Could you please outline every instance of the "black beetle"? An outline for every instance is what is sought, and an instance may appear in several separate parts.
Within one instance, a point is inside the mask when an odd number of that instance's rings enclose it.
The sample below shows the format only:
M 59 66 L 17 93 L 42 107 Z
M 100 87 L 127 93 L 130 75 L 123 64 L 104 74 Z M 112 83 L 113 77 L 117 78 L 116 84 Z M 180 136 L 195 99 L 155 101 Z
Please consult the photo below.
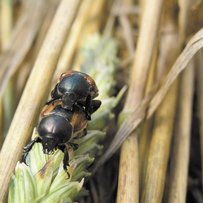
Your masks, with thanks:
M 78 104 L 84 107 L 87 115 L 87 119 L 91 119 L 90 113 L 92 106 L 95 110 L 99 108 L 101 104 L 101 100 L 92 100 L 98 96 L 98 90 L 96 85 L 93 79 L 88 75 L 84 73 L 77 71 L 69 71 L 67 72 L 62 74 L 59 80 L 54 88 L 51 93 L 51 95 L 52 99 L 46 103 L 48 104 L 55 100 L 60 99 L 62 100 L 62 104 L 63 108 L 70 110 L 72 110 L 74 104 Z
M 60 149 L 64 153 L 63 166 L 64 170 L 67 171 L 67 167 L 69 159 L 68 148 L 72 146 L 73 150 L 77 149 L 77 145 L 73 141 L 78 138 L 85 135 L 86 133 L 87 120 L 86 113 L 82 107 L 78 105 L 74 105 L 72 111 L 62 108 L 61 104 L 62 104 L 61 100 L 56 100 L 49 104 L 44 107 L 41 113 L 41 118 L 37 127 L 37 131 L 39 136 L 29 142 L 24 148 L 24 152 L 23 161 L 26 162 L 26 157 L 32 148 L 35 143 L 42 143 L 44 153 L 49 154 L 53 153 L 56 149 Z M 90 112 L 93 113 L 94 109 L 92 108 Z

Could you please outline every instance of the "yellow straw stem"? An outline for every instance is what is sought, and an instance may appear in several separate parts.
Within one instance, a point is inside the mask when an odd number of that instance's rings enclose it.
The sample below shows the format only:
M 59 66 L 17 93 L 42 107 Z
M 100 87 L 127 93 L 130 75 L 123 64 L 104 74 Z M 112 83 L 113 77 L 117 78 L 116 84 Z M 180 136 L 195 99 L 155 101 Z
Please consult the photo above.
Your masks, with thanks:
M 58 62 L 56 70 L 54 76 L 53 81 L 56 82 L 62 73 L 66 72 L 69 69 L 71 69 L 71 65 L 76 49 L 79 44 L 78 44 L 80 41 L 80 36 L 82 33 L 82 29 L 84 25 L 84 24 L 88 18 L 89 15 L 92 2 L 92 0 L 86 0 L 82 1 L 82 2 L 76 18 L 73 24 L 71 29 L 70 34 L 67 39 L 61 55 Z
M 136 166 L 138 162 L 138 152 L 137 139 L 135 136 L 131 136 L 126 139 L 126 140 L 122 146 L 122 152 L 121 150 L 120 160 L 118 185 L 118 189 L 117 193 L 120 195 L 117 195 L 117 203 L 122 203 L 126 202 L 126 198 L 129 202 L 139 202 L 138 197 L 140 196 L 135 192 L 139 190 L 138 177 L 135 178 L 134 176 L 139 174 L 137 173 L 133 174 L 132 171 L 136 171 L 135 165 Z M 131 160 L 130 164 L 127 160 Z M 130 150 L 131 154 L 127 152 Z M 129 191 L 133 191 L 130 194 Z M 132 158 L 133 155 L 133 160 Z
M 203 79 L 202 81 L 203 73 L 203 65 L 202 61 L 203 53 L 201 49 L 197 56 L 197 62 L 198 62 L 196 71 L 197 79 L 197 84 L 198 100 L 198 108 L 200 123 L 200 142 L 201 156 L 202 176 L 202 185 L 203 183 L 203 93 L 202 95 L 203 89 Z
M 4 52 L 7 48 L 9 44 L 12 32 L 13 20 L 13 4 L 12 0 L 1 0 L 1 5 L 0 9 L 1 9 L 0 13 L 1 29 L 0 28 L 1 34 L 1 47 Z M 4 101 L 1 101 L 1 102 L 3 106 L 2 112 L 0 114 L 0 123 L 1 121 L 0 128 L 1 133 L 2 131 L 2 136 L 8 128 L 8 127 L 10 124 L 11 119 L 13 115 L 14 108 L 13 101 L 14 98 L 12 98 L 13 94 L 13 83 L 14 82 L 10 81 L 5 92 L 3 97 L 1 99 Z M 3 116 L 2 114 L 3 111 Z
M 145 85 L 147 78 L 150 66 L 152 59 L 154 49 L 156 42 L 157 34 L 159 29 L 163 0 L 156 0 L 154 1 L 148 1 L 143 11 L 143 16 L 141 22 L 141 26 L 138 41 L 136 53 L 134 57 L 134 61 L 132 69 L 131 74 L 130 86 L 127 98 L 123 112 L 130 112 L 134 110 L 140 103 L 144 95 Z M 123 188 L 118 188 L 117 199 L 122 199 L 123 203 L 130 203 L 138 202 L 139 198 L 139 172 L 138 159 L 134 158 L 139 155 L 132 154 L 132 150 L 138 153 L 138 141 L 136 133 L 132 133 L 131 137 L 128 141 L 128 145 L 132 147 L 122 147 L 121 150 L 121 154 L 124 154 L 123 159 L 127 161 L 125 161 L 125 167 L 132 170 L 125 171 L 121 169 L 119 171 L 119 181 L 129 181 L 124 183 L 119 182 L 119 186 Z M 132 178 L 130 179 L 125 179 L 126 174 Z M 132 194 L 136 194 L 132 196 L 134 199 L 130 198 Z M 118 192 L 122 190 L 122 193 Z M 125 141 L 123 145 L 125 146 Z M 127 167 L 130 165 L 132 167 Z
M 190 63 L 185 71 L 181 77 L 181 81 L 179 97 L 179 108 L 177 116 L 177 121 L 176 130 L 174 135 L 173 150 L 171 156 L 171 164 L 170 162 L 171 168 L 170 173 L 169 190 L 168 192 L 169 194 L 167 202 L 172 203 L 182 203 L 186 202 L 186 197 L 188 177 L 189 154 L 190 148 L 190 138 L 191 126 L 192 110 L 192 106 L 194 86 L 194 72 L 193 63 Z
M 92 11 L 90 13 L 89 11 L 88 18 L 86 21 L 85 26 L 83 26 L 81 34 L 79 40 L 78 38 L 78 42 L 80 46 L 87 40 L 88 36 L 93 35 L 91 34 L 99 33 L 103 18 L 102 18 L 104 14 L 103 11 L 104 10 L 107 3 L 105 0 L 98 0 L 100 1 L 96 1 L 92 2 L 91 7 L 88 9 Z M 76 55 L 73 65 L 74 69 L 76 70 L 80 70 L 80 66 L 82 62 L 81 56 L 80 49 L 78 49 Z
M 12 0 L 1 0 L 1 10 L 0 14 L 1 18 L 1 30 L 0 28 L 1 34 L 1 46 L 4 51 L 8 46 L 10 40 L 12 27 L 13 23 L 13 4 Z
M 0 99 L 0 150 L 3 144 L 4 139 L 3 132 L 3 110 L 2 99 Z
M 151 138 L 151 136 L 152 120 L 144 120 L 143 129 L 142 127 L 142 132 L 139 138 L 139 167 L 140 185 L 140 193 L 142 189 L 143 178 L 144 176 L 144 170 L 147 159 L 149 149 L 149 145 Z M 156 72 L 157 64 L 157 60 L 158 46 L 157 46 L 154 52 L 154 54 L 152 62 L 150 69 L 149 77 L 148 78 L 145 93 L 145 95 L 148 95 L 152 89 L 154 83 Z
M 149 155 L 147 164 L 146 168 L 146 172 L 141 200 L 142 203 L 157 203 L 162 202 L 163 192 L 164 192 L 165 180 L 170 149 L 170 145 L 172 136 L 173 128 L 173 123 L 175 115 L 176 99 L 177 81 L 172 86 L 168 93 L 163 102 L 160 106 L 156 114 L 155 119 L 155 126 L 153 130 L 152 139 L 150 144 Z
M 44 103 L 49 91 L 50 82 L 56 66 L 59 55 L 65 40 L 66 35 L 70 27 L 78 5 L 81 2 L 78 0 L 62 0 L 58 8 L 55 16 L 38 56 L 32 71 L 25 88 L 8 133 L 0 154 L 0 201 L 3 201 L 4 197 L 5 197 L 10 177 L 18 160 L 19 160 L 22 154 L 22 149 L 28 140 L 31 135 L 34 123 L 42 106 Z
M 166 174 L 172 137 L 174 120 L 175 116 L 177 91 L 177 81 L 171 88 L 158 109 L 155 116 L 154 126 L 153 131 L 151 137 L 151 141 L 149 144 L 148 156 L 143 169 L 144 173 L 143 177 L 143 190 L 141 196 L 141 202 L 146 203 L 150 202 L 155 203 L 162 202 L 163 193 L 164 191 Z M 164 28 L 171 31 L 173 31 L 168 34 L 163 34 L 160 39 L 160 43 L 159 58 L 157 72 L 157 82 L 161 80 L 171 65 L 174 61 L 179 51 L 179 44 L 173 42 L 178 40 L 178 36 L 177 34 L 175 25 L 170 21 L 165 24 Z

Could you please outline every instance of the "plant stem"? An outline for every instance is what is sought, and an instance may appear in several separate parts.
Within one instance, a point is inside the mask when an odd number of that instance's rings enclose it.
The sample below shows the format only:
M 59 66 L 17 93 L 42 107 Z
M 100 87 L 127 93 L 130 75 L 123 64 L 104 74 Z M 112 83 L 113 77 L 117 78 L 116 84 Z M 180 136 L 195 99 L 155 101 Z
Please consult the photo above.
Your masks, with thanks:
M 171 160 L 170 167 L 171 165 L 170 175 L 168 197 L 167 202 L 172 203 L 182 203 L 186 202 L 187 184 L 188 171 L 189 161 L 190 139 L 191 127 L 192 109 L 192 105 L 194 86 L 194 72 L 193 63 L 190 63 L 186 70 L 181 76 L 181 83 L 179 97 L 179 110 L 177 116 L 177 122 L 173 145 L 173 150 L 171 156 Z
M 81 32 L 87 19 L 88 19 L 91 3 L 92 5 L 92 0 L 83 0 L 80 7 L 77 15 L 74 21 L 69 34 L 67 38 L 60 57 L 58 62 L 56 70 L 53 78 L 53 82 L 56 83 L 61 74 L 65 72 L 69 69 L 71 69 L 71 64 L 76 50 L 79 44 L 79 39 L 82 32 Z
M 60 52 L 64 42 L 66 34 L 69 29 L 77 7 L 80 1 L 72 0 L 63 0 L 59 6 L 54 19 L 44 42 L 41 49 L 25 88 L 13 120 L 0 154 L 0 201 L 3 201 L 4 197 L 5 197 L 9 181 L 12 173 L 17 162 L 20 158 L 23 148 L 32 132 L 34 122 L 38 116 L 39 110 L 45 100 L 48 93 L 49 86 Z
M 144 95 L 145 85 L 147 78 L 154 49 L 156 43 L 156 39 L 159 28 L 159 24 L 161 15 L 163 0 L 157 0 L 155 1 L 148 1 L 143 11 L 143 16 L 141 20 L 141 26 L 140 30 L 139 37 L 137 44 L 136 54 L 135 54 L 133 66 L 131 71 L 130 86 L 127 98 L 123 112 L 130 112 L 134 110 L 140 103 Z M 122 193 L 118 192 L 117 195 L 117 200 L 122 199 L 119 197 L 121 194 L 123 203 L 135 202 L 139 201 L 139 174 L 138 170 L 139 168 L 138 163 L 138 159 L 134 158 L 138 156 L 132 156 L 132 147 L 134 152 L 138 153 L 138 142 L 137 133 L 133 132 L 131 136 L 133 137 L 128 140 L 133 143 L 128 143 L 129 147 L 121 147 L 121 154 L 124 154 L 125 165 L 119 166 L 128 168 L 130 170 L 125 171 L 120 168 L 119 173 L 119 180 L 125 180 L 126 174 L 131 177 L 131 180 L 127 179 L 129 182 L 118 183 L 123 188 L 118 188 L 118 191 L 122 191 Z M 133 199 L 129 198 L 132 194 L 136 194 Z M 129 167 L 132 164 L 133 162 L 133 166 Z M 122 151 L 125 150 L 125 152 Z

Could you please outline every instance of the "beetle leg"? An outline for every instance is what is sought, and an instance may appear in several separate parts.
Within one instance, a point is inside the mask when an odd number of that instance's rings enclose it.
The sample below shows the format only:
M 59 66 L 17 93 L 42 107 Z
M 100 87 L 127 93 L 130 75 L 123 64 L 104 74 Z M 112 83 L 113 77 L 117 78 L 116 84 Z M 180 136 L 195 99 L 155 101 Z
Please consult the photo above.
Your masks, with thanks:
M 68 143 L 70 146 L 74 151 L 78 149 L 79 145 L 75 143 L 71 142 Z
M 51 92 L 51 98 L 52 98 L 58 99 L 62 96 L 58 94 L 58 89 L 59 81 L 55 86 L 53 90 Z
M 37 137 L 35 138 L 28 143 L 23 149 L 23 162 L 26 163 L 26 158 L 29 152 L 32 148 L 35 143 L 37 143 L 41 142 L 41 141 L 40 137 Z
M 45 105 L 48 105 L 52 103 L 59 98 L 54 98 L 50 100 L 45 103 Z
M 101 101 L 99 100 L 92 100 L 91 103 L 91 111 L 90 112 L 91 114 L 98 110 L 98 109 L 101 105 Z
M 58 146 L 58 148 L 64 153 L 63 164 L 63 168 L 66 173 L 67 173 L 68 177 L 69 178 L 70 178 L 70 174 L 68 172 L 67 166 L 69 166 L 69 156 L 67 147 L 64 145 Z
M 68 151 L 65 147 L 64 153 L 63 166 L 64 169 L 67 173 L 67 166 L 69 166 L 69 156 Z M 69 173 L 68 175 L 70 176 Z
M 86 100 L 85 108 L 86 116 L 88 120 L 91 120 L 91 112 L 92 100 L 90 95 L 89 94 Z
M 81 136 L 85 136 L 87 133 L 87 129 L 85 127 L 83 130 L 83 135 Z

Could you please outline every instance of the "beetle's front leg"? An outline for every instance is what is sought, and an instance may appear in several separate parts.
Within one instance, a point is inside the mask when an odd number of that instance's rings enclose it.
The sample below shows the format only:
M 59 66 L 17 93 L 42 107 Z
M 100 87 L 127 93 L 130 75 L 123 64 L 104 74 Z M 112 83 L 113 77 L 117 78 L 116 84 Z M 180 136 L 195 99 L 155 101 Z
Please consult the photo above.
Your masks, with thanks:
M 40 137 L 37 137 L 35 138 L 28 143 L 23 149 L 23 162 L 26 163 L 26 158 L 29 152 L 32 148 L 35 143 L 37 143 L 41 142 L 41 141 Z
M 67 166 L 69 166 L 69 156 L 67 148 L 65 148 L 64 153 L 63 166 L 64 170 L 68 173 L 69 177 L 70 175 L 67 171 Z
M 58 148 L 64 153 L 63 164 L 63 168 L 66 173 L 67 173 L 69 179 L 70 175 L 68 172 L 67 166 L 69 166 L 69 155 L 67 147 L 64 145 L 58 146 Z

